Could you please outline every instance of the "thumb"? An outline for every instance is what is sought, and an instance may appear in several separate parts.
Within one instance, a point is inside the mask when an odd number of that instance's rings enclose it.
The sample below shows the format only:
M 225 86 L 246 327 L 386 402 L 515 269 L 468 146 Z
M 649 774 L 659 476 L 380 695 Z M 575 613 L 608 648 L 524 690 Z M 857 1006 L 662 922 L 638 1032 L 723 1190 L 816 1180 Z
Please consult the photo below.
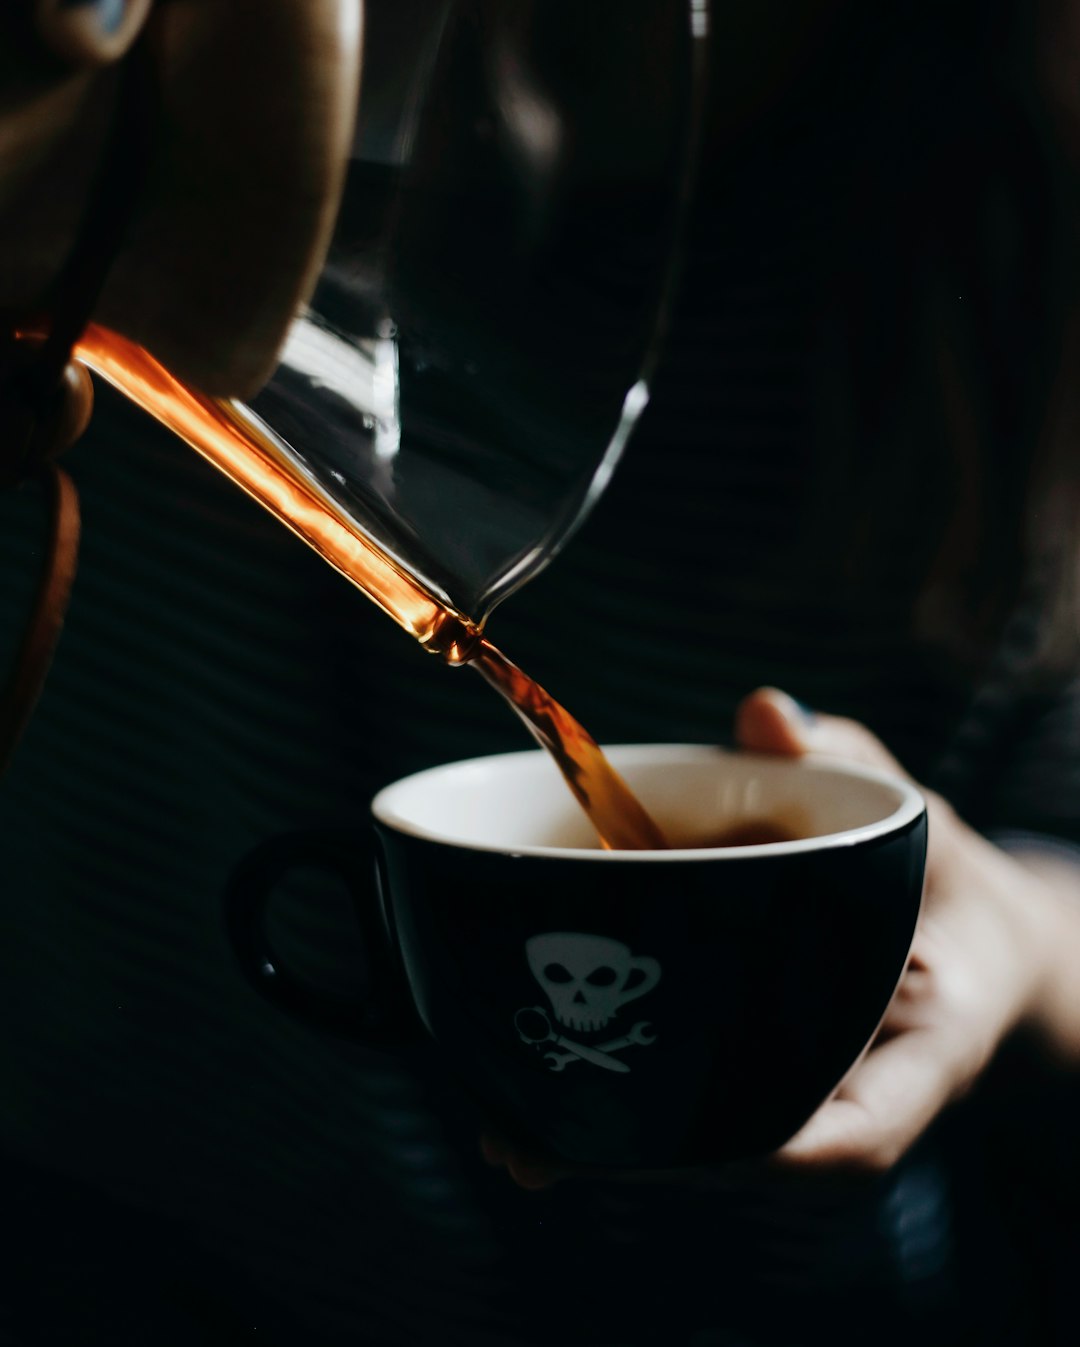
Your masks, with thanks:
M 818 719 L 813 712 L 786 693 L 774 688 L 759 688 L 743 699 L 735 713 L 735 738 L 739 747 L 751 751 L 793 756 L 800 756 L 813 750 Z
M 738 706 L 735 717 L 735 738 L 739 747 L 751 751 L 792 756 L 813 752 L 843 758 L 904 776 L 904 771 L 877 737 L 863 725 L 847 718 L 816 714 L 779 689 L 765 687 L 752 692 Z

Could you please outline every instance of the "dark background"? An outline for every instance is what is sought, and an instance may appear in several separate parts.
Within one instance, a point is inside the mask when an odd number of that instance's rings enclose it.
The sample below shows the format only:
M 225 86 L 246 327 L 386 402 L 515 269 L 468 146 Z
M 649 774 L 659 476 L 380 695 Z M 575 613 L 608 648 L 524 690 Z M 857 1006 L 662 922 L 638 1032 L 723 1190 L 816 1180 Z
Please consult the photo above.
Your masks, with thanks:
M 184 448 L 103 392 L 93 428 L 69 459 L 84 500 L 84 557 L 61 648 L 38 714 L 0 791 L 0 1147 L 5 1203 L 0 1330 L 12 1344 L 368 1344 L 883 1343 L 918 1332 L 925 1342 L 1072 1342 L 1069 1272 L 1077 1264 L 1072 1082 L 1054 1080 L 1018 1048 L 904 1167 L 863 1192 L 793 1194 L 569 1184 L 542 1195 L 523 1194 L 478 1161 L 480 1120 L 431 1061 L 396 1062 L 318 1036 L 262 1004 L 236 973 L 223 935 L 218 899 L 228 872 L 253 845 L 296 826 L 357 827 L 377 786 L 430 762 L 524 746 L 521 730 L 473 674 L 440 668 L 292 538 Z M 762 681 L 868 722 L 919 776 L 946 789 L 979 826 L 1031 825 L 1067 838 L 1077 835 L 1073 666 L 1034 668 L 1042 595 L 1002 579 L 1015 573 L 1020 491 L 1064 346 L 1071 283 L 1070 174 L 1031 75 L 1036 33 L 1022 5 L 834 5 L 729 9 L 717 31 L 764 55 L 769 79 L 722 45 L 708 160 L 679 310 L 647 420 L 595 517 L 558 563 L 492 619 L 492 636 L 603 740 L 726 740 L 736 699 Z M 278 937 L 301 968 L 345 987 L 356 980 L 352 925 L 341 894 L 312 877 L 283 896 Z M 945 565 L 939 608 L 921 601 L 965 481 L 988 479 L 1014 516 L 980 537 L 1003 571 L 970 581 L 993 599 L 975 622 L 964 561 Z M 0 500 L 0 631 L 13 638 L 41 544 L 39 505 L 26 489 Z M 958 474 L 952 407 L 978 425 L 975 479 Z

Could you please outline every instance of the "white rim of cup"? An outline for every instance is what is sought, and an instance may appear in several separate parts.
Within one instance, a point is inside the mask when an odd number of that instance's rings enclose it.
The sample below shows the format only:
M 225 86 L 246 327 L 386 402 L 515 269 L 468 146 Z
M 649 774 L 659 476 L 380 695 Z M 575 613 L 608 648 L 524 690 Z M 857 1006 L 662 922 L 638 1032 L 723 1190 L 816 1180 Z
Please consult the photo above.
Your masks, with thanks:
M 882 819 L 855 828 L 791 841 L 724 847 L 632 851 L 534 845 L 504 845 L 468 840 L 416 824 L 400 811 L 399 798 L 416 785 L 435 778 L 479 770 L 497 762 L 550 759 L 543 749 L 480 756 L 432 767 L 402 778 L 378 791 L 370 806 L 373 817 L 388 829 L 423 840 L 469 852 L 481 852 L 508 856 L 601 862 L 697 862 L 785 856 L 855 846 L 902 831 L 925 813 L 925 801 L 915 784 L 899 776 L 849 760 L 822 754 L 809 754 L 794 760 L 783 757 L 730 751 L 717 746 L 686 744 L 624 744 L 601 746 L 618 771 L 624 770 L 627 758 L 661 759 L 673 753 L 760 760 L 774 765 L 784 763 L 794 770 L 869 781 L 898 791 L 900 799 L 896 809 Z

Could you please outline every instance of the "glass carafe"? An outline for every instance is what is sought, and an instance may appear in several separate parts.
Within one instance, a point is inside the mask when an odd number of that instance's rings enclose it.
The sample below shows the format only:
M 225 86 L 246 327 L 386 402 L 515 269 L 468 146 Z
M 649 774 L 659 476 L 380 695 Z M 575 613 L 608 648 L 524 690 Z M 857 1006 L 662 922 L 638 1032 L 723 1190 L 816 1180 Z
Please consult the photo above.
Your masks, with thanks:
M 305 538 L 423 642 L 452 659 L 463 653 L 455 622 L 477 629 L 495 605 L 549 561 L 600 493 L 647 398 L 648 377 L 676 267 L 701 99 L 706 0 L 386 0 L 368 5 L 364 69 L 352 156 L 336 231 L 315 294 L 292 326 L 275 375 L 250 405 L 206 398 L 175 380 L 146 352 L 98 328 L 89 329 L 78 350 L 86 362 L 184 437 Z

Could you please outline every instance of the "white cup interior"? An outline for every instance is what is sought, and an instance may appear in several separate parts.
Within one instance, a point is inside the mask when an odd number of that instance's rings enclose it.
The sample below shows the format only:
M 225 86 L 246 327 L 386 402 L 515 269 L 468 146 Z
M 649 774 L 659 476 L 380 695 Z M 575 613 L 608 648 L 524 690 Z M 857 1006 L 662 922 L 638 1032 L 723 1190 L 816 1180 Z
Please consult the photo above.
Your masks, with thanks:
M 430 769 L 390 785 L 376 796 L 371 809 L 379 822 L 398 831 L 470 849 L 608 860 L 616 856 L 671 860 L 675 854 L 692 860 L 725 855 L 775 854 L 847 845 L 893 831 L 912 821 L 923 809 L 922 797 L 912 784 L 870 768 L 820 756 L 795 760 L 729 752 L 706 745 L 623 745 L 604 749 L 609 759 L 662 828 L 675 838 L 698 841 L 727 827 L 764 817 L 785 825 L 797 839 L 737 847 L 695 847 L 676 851 L 619 853 L 600 851 L 592 828 L 548 755 L 537 750 L 475 759 Z

